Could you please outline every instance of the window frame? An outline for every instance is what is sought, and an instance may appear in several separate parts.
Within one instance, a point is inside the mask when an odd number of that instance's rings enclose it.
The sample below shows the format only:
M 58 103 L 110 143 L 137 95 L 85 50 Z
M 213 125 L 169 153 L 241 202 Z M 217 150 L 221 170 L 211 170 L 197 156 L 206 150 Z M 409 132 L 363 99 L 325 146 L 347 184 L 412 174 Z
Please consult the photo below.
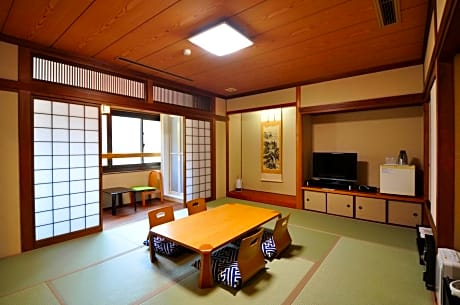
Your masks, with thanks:
M 105 132 L 107 136 L 107 142 L 106 153 L 109 154 L 113 153 L 112 148 L 112 115 L 118 116 L 134 118 L 141 120 L 140 132 L 139 136 L 143 138 L 143 120 L 150 120 L 157 121 L 161 123 L 160 114 L 152 114 L 140 112 L 135 112 L 111 109 L 110 113 L 105 116 L 107 116 L 106 127 L 105 131 L 101 128 L 101 132 Z M 161 162 L 156 162 L 144 163 L 144 155 L 143 157 L 145 143 L 142 141 L 139 154 L 143 163 L 135 164 L 113 165 L 112 158 L 107 158 L 107 165 L 102 166 L 103 173 L 122 172 L 135 171 L 139 171 L 157 169 L 161 169 Z M 101 147 L 101 153 L 105 149 Z M 102 153 L 104 159 L 104 153 Z M 101 145 L 102 147 L 102 140 Z

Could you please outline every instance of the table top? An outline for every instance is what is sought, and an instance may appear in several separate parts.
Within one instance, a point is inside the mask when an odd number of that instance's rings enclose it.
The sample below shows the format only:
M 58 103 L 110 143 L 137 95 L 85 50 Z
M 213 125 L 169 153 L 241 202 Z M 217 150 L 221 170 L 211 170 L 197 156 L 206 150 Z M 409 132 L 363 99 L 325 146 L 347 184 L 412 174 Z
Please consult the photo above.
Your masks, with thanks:
M 230 203 L 214 208 L 151 228 L 151 232 L 158 235 L 174 241 L 186 247 L 199 252 L 206 250 L 211 251 L 220 247 L 230 242 L 265 223 L 281 215 L 278 211 L 269 209 L 234 203 Z
M 113 194 L 124 193 L 132 191 L 132 189 L 124 187 L 113 187 L 109 188 L 103 189 L 103 192 L 110 194 Z

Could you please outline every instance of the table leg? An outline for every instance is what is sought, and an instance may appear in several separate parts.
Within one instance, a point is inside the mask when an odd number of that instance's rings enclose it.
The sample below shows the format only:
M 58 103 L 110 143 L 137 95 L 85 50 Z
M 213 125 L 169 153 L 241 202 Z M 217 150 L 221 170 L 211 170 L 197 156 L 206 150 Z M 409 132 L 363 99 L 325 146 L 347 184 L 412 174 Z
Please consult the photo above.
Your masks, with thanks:
M 199 278 L 199 288 L 209 288 L 213 287 L 214 282 L 211 270 L 211 252 L 212 246 L 208 245 L 203 245 L 205 246 L 200 247 L 201 255 L 200 277 Z
M 111 195 L 112 199 L 112 215 L 116 215 L 116 200 L 117 194 L 113 194 Z
M 118 206 L 123 206 L 123 193 L 119 193 L 118 196 Z

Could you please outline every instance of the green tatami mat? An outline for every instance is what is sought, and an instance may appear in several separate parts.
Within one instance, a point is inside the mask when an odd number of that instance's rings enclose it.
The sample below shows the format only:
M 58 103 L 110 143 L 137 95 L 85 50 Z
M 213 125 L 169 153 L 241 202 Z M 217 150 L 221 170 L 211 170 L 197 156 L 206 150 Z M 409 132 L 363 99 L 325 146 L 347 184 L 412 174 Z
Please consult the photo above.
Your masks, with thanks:
M 101 305 L 106 304 L 110 305 L 125 304 L 129 304 L 138 300 L 156 291 L 160 291 L 172 284 L 175 280 L 192 273 L 199 272 L 190 265 L 197 255 L 191 254 L 185 254 L 177 258 L 167 258 L 157 255 L 158 261 L 155 265 L 151 263 L 149 257 L 149 251 L 144 247 L 83 270 L 76 272 L 55 280 L 51 283 L 56 291 L 61 297 L 67 305 L 72 305 L 83 304 L 88 305 L 93 304 Z
M 252 279 L 246 283 L 245 287 L 235 293 L 229 291 L 222 287 L 217 285 L 213 288 L 205 289 L 198 289 L 198 273 L 191 275 L 162 293 L 152 297 L 142 305 L 164 305 L 169 304 L 208 305 L 257 305 L 282 304 L 296 286 L 298 282 L 302 280 L 312 266 L 312 263 L 298 258 L 278 259 L 266 264 L 266 270 L 259 273 Z
M 137 244 L 118 236 L 110 231 L 99 233 L 27 252 L 18 255 L 0 259 L 0 268 L 1 272 L 0 283 L 0 297 L 27 288 L 34 286 L 43 281 L 56 278 L 65 274 L 120 254 L 141 247 L 142 241 Z
M 53 305 L 58 305 L 60 304 L 50 290 L 46 284 L 41 284 L 21 291 L 4 297 L 0 297 L 0 305 L 30 305 L 34 304 Z
M 293 304 L 342 305 L 432 305 L 431 293 L 425 289 L 422 279 L 422 269 L 418 263 L 418 256 L 416 252 L 347 238 L 342 238 L 325 259 L 296 299 Z
M 344 217 L 321 213 L 276 206 L 230 198 L 224 198 L 213 202 L 213 206 L 229 202 L 240 202 L 245 204 L 274 209 L 280 211 L 283 215 L 290 214 L 289 224 L 301 226 L 315 230 L 323 231 L 328 233 L 360 239 L 396 247 L 399 247 L 413 250 L 416 246 L 415 242 L 416 234 L 415 228 L 409 228 L 380 223 L 372 222 Z

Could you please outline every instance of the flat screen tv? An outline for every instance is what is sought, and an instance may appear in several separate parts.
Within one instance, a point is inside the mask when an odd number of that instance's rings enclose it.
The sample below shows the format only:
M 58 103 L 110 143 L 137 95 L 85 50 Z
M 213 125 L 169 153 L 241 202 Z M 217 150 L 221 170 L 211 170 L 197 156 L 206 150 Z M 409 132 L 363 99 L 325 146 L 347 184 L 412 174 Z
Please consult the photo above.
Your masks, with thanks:
M 329 152 L 313 152 L 313 179 L 316 179 L 339 182 L 357 182 L 357 153 Z

